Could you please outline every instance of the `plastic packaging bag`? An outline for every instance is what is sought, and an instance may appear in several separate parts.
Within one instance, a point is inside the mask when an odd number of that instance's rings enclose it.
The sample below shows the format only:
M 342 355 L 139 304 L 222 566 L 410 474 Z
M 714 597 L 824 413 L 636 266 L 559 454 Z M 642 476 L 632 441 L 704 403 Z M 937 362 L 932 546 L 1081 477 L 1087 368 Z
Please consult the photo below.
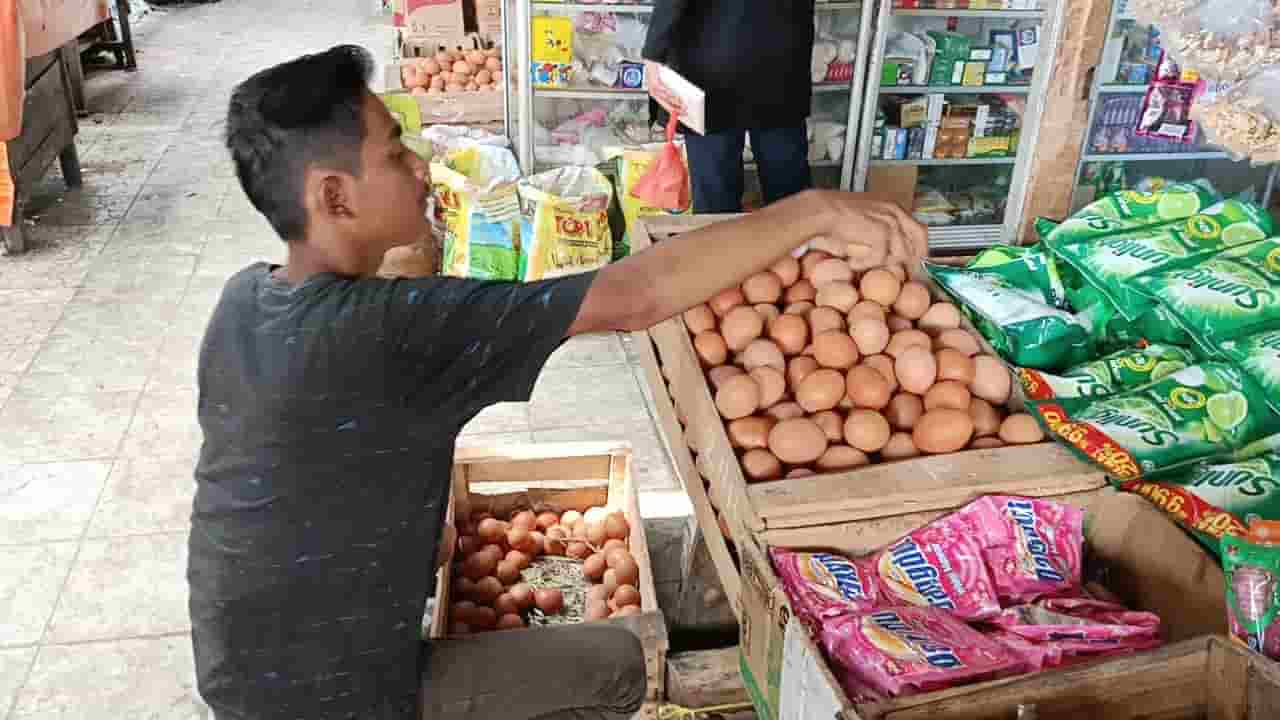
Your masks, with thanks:
M 1132 0 L 1131 8 L 1139 23 L 1157 26 L 1161 32 L 1162 47 L 1184 68 L 1194 70 L 1208 79 L 1237 81 L 1262 66 L 1280 62 L 1280 37 L 1276 36 L 1277 18 L 1272 0 Z
M 683 215 L 691 214 L 691 204 L 681 211 L 673 213 L 647 203 L 634 195 L 632 191 L 640 180 L 657 161 L 666 146 L 662 144 L 651 143 L 637 148 L 617 149 L 614 160 L 618 190 L 617 195 L 625 222 L 624 240 L 628 248 L 631 244 L 631 235 L 638 220 L 649 216 L 674 214 Z M 685 157 L 682 148 L 680 161 L 685 164 Z
M 501 280 L 517 279 L 519 265 L 520 230 L 518 226 L 520 210 L 516 184 L 520 176 L 519 166 L 513 154 L 505 148 L 476 145 L 448 153 L 431 167 L 434 199 L 445 228 L 442 273 L 449 276 Z
M 525 178 L 519 184 L 520 220 L 520 280 L 531 281 L 575 274 L 600 268 L 609 263 L 612 257 L 613 244 L 608 214 L 613 188 L 608 179 L 595 168 L 571 166 L 559 168 Z
M 652 207 L 677 212 L 682 212 L 688 209 L 690 204 L 690 186 L 689 174 L 680 149 L 675 143 L 675 135 L 678 124 L 678 118 L 672 114 L 666 129 L 666 142 L 652 166 L 634 185 L 630 190 L 630 195 L 645 202 Z
M 1209 142 L 1220 146 L 1239 158 L 1248 156 L 1255 165 L 1280 161 L 1280 66 L 1271 66 L 1251 76 L 1208 101 L 1200 101 L 1192 108 L 1192 115 L 1201 125 Z
M 1228 619 L 1233 638 L 1250 649 L 1273 659 L 1280 659 L 1280 627 L 1276 624 L 1280 616 L 1280 546 L 1266 543 L 1256 543 L 1244 538 L 1227 536 L 1222 539 L 1222 558 L 1227 587 L 1226 592 Z

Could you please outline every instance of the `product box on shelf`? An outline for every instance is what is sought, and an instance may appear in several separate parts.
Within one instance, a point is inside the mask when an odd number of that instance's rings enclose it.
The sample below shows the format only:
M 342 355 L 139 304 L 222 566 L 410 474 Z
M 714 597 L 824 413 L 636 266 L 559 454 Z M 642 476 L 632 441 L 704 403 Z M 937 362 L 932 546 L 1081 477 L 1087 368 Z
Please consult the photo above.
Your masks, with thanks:
M 427 37 L 455 37 L 465 34 L 463 0 L 395 0 L 394 25 L 406 28 L 411 35 Z
M 624 513 L 629 525 L 628 547 L 639 568 L 640 614 L 601 621 L 625 627 L 640 639 L 645 651 L 649 690 L 644 716 L 652 719 L 663 693 L 668 643 L 664 618 L 658 606 L 644 525 L 639 510 L 637 488 L 632 475 L 632 451 L 626 443 L 582 442 L 518 445 L 489 448 L 460 448 L 456 451 L 448 519 L 456 527 L 473 512 L 482 511 L 500 518 L 522 510 L 561 512 L 572 510 L 584 512 L 597 506 Z M 452 564 L 440 569 L 430 635 L 434 638 L 446 637 L 449 626 Z

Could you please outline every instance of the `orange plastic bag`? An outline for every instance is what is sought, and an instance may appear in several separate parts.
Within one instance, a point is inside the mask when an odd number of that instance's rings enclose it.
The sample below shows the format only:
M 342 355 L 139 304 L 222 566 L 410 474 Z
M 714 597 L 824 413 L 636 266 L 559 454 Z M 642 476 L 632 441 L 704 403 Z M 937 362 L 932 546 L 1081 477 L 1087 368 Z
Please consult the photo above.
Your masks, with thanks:
M 688 170 L 685 166 L 680 148 L 673 142 L 678 124 L 678 118 L 672 114 L 666 129 L 666 142 L 651 167 L 636 183 L 631 192 L 632 196 L 641 200 L 653 207 L 681 213 L 689 207 L 690 201 Z

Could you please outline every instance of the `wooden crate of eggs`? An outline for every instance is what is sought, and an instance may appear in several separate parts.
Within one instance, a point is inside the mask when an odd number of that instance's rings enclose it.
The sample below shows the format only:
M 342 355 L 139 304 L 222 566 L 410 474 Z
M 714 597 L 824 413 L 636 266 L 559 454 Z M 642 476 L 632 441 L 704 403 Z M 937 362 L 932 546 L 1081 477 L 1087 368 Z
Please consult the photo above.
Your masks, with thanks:
M 720 523 L 736 541 L 765 530 L 898 517 L 870 534 L 891 540 L 898 531 L 987 492 L 1035 496 L 1056 495 L 1101 487 L 1105 479 L 1044 438 L 1034 421 L 1022 412 L 1011 374 L 967 321 L 922 274 L 899 266 L 853 272 L 842 249 L 820 239 L 801 259 L 788 259 L 649 331 L 658 351 L 668 392 Z M 721 218 L 647 218 L 642 224 L 637 247 Z
M 432 637 L 458 637 L 477 633 L 579 622 L 613 622 L 637 634 L 645 648 L 651 700 L 659 699 L 664 680 L 667 640 L 664 619 L 658 607 L 646 539 L 631 471 L 631 449 L 615 443 L 558 443 L 494 448 L 461 448 L 457 451 L 448 518 L 457 531 L 456 549 L 450 564 L 441 570 L 431 631 Z
M 423 110 L 424 123 L 433 122 L 432 117 L 454 124 L 487 124 L 501 122 L 504 116 L 505 78 L 500 48 L 468 49 L 461 45 L 451 50 L 444 46 L 437 46 L 433 52 L 419 48 L 420 56 L 406 56 L 388 68 L 385 79 L 387 91 L 404 91 L 415 97 Z

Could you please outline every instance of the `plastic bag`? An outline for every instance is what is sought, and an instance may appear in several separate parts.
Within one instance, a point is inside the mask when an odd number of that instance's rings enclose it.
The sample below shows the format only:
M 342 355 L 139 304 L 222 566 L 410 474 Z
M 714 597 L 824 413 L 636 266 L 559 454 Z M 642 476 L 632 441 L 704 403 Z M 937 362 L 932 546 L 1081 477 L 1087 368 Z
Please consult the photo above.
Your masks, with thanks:
M 674 142 L 678 121 L 676 116 L 672 114 L 666 129 L 667 142 L 659 153 L 658 158 L 650 168 L 635 184 L 630 190 L 631 196 L 644 201 L 652 207 L 681 213 L 689 208 L 690 202 L 689 174 L 679 147 Z
M 1277 21 L 1272 0 L 1133 0 L 1130 6 L 1139 23 L 1156 26 L 1160 29 L 1162 47 L 1184 68 L 1194 70 L 1206 78 L 1236 81 L 1253 72 L 1256 68 L 1280 62 L 1280 36 L 1276 35 Z
M 1245 538 L 1227 536 L 1222 539 L 1222 557 L 1227 586 L 1226 591 L 1229 624 L 1233 639 L 1254 651 L 1273 659 L 1280 659 L 1280 628 L 1276 625 L 1280 616 L 1280 547 L 1271 544 L 1251 542 Z
M 1273 66 L 1259 72 L 1217 96 L 1212 101 L 1196 103 L 1191 114 L 1200 124 L 1208 141 L 1223 148 L 1238 158 L 1248 156 L 1256 165 L 1280 161 L 1280 67 Z
M 625 223 L 624 240 L 628 248 L 631 243 L 631 235 L 638 220 L 650 216 L 671 214 L 686 215 L 691 213 L 691 205 L 680 211 L 673 213 L 652 205 L 637 197 L 633 192 L 637 184 L 649 171 L 659 159 L 666 146 L 661 144 L 647 144 L 639 148 L 630 148 L 618 151 L 614 158 L 618 188 L 618 197 Z M 682 149 L 681 154 L 681 163 L 685 162 L 684 154 Z
M 431 170 L 437 212 L 445 226 L 442 273 L 449 276 L 501 280 L 516 280 L 519 266 L 520 231 L 518 224 L 520 210 L 516 184 L 520 176 L 518 163 L 511 152 L 503 148 L 476 145 L 447 153 L 441 161 L 432 163 Z
M 519 183 L 520 220 L 520 280 L 531 281 L 569 275 L 597 269 L 609 263 L 612 257 L 613 243 L 608 215 L 613 189 L 608 179 L 596 169 L 589 167 L 570 166 L 555 169 L 526 178 Z

